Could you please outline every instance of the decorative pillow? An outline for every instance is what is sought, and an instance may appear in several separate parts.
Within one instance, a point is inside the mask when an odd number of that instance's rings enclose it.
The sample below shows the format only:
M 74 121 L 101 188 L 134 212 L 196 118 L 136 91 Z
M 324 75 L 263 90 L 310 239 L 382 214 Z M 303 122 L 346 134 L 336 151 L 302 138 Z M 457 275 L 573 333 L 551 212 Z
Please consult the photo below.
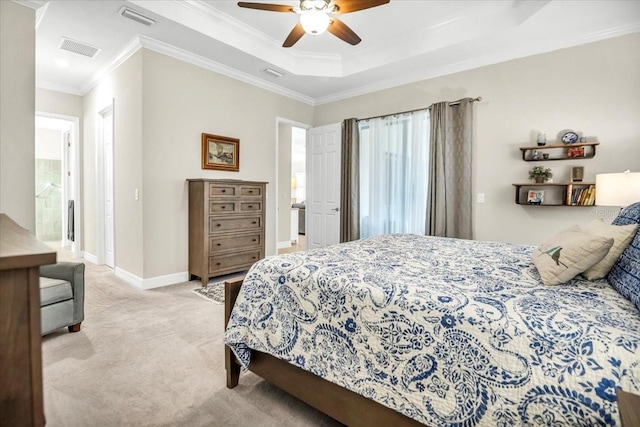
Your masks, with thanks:
M 629 246 L 623 252 L 613 266 L 607 278 L 611 286 L 615 288 L 618 292 L 633 302 L 640 311 L 640 233 L 636 231 L 636 234 Z M 613 222 L 614 225 L 619 225 L 640 224 L 640 201 L 624 209 Z
M 637 224 L 621 225 L 610 225 L 606 224 L 601 220 L 593 219 L 586 230 L 593 234 L 600 236 L 613 238 L 614 242 L 606 256 L 599 262 L 592 267 L 583 272 L 582 275 L 589 280 L 593 280 L 606 277 L 609 272 L 619 257 L 629 244 L 634 237 L 638 226 Z
M 539 272 L 544 285 L 556 285 L 565 283 L 603 259 L 613 244 L 613 239 L 592 234 L 581 229 L 576 225 L 561 232 L 536 248 L 532 255 L 532 260 Z

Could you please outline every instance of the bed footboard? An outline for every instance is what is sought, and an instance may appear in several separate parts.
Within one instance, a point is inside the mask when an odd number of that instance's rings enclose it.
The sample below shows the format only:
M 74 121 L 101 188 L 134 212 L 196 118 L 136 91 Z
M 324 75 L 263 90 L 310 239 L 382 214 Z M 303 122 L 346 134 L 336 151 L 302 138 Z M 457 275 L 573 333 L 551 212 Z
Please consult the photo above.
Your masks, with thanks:
M 225 345 L 225 358 L 226 384 L 227 388 L 235 388 L 238 384 L 241 368 L 235 356 L 230 348 Z M 224 325 L 226 329 L 228 323 L 242 284 L 244 279 L 243 278 L 232 281 L 225 282 L 225 321 Z

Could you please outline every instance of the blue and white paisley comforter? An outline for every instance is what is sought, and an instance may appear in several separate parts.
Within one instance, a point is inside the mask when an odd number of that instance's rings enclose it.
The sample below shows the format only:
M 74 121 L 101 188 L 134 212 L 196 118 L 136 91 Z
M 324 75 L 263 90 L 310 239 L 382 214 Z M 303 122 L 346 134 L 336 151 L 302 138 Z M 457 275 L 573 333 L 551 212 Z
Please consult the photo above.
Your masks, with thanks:
M 247 275 L 226 331 L 225 340 L 245 367 L 250 364 L 250 349 L 266 352 L 432 426 L 590 425 L 619 425 L 615 392 L 617 387 L 640 394 L 640 316 L 637 309 L 604 281 L 590 282 L 576 279 L 563 286 L 544 287 L 530 259 L 531 247 L 410 235 L 387 235 L 311 251 L 267 258 L 255 264 Z

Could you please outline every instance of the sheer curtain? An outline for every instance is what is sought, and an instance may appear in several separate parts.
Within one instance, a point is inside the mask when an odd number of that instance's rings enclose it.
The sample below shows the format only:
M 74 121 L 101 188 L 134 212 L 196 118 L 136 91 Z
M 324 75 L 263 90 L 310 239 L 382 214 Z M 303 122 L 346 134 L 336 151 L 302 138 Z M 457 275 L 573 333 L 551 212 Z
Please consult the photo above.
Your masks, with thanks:
M 393 233 L 404 233 L 425 234 L 426 210 L 429 171 L 428 167 L 429 155 L 429 113 L 427 109 L 415 112 L 362 121 L 358 123 L 360 138 L 360 237 L 364 238 L 377 235 Z

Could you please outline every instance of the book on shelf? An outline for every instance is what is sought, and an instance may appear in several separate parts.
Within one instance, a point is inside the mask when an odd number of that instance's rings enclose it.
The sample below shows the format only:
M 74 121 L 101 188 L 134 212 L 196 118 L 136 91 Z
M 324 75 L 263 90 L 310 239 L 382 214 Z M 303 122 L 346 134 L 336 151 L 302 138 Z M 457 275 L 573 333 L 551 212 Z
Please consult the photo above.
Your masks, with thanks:
M 591 185 L 588 187 L 578 188 L 574 188 L 572 191 L 570 201 L 571 199 L 571 205 L 580 206 L 590 206 L 594 205 L 595 199 L 595 185 Z

